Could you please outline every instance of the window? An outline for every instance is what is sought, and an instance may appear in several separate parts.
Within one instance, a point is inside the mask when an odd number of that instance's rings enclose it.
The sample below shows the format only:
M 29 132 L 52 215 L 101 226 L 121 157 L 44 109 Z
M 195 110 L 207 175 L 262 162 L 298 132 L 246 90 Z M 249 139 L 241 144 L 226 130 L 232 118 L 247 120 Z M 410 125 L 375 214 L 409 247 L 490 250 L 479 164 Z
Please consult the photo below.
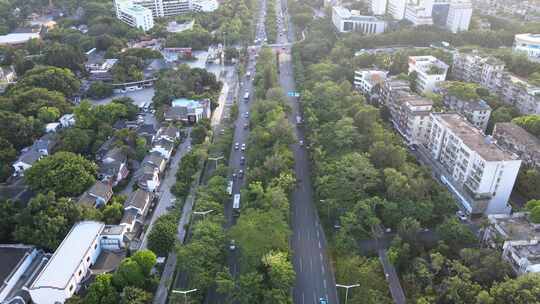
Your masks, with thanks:
M 70 285 L 69 289 L 70 293 L 73 289 L 75 287 L 72 285 Z
M 94 249 L 97 249 L 97 242 L 94 246 Z
M 90 257 L 87 257 L 86 260 L 86 262 L 89 262 L 90 261 Z
M 79 270 L 78 275 L 81 276 L 82 274 L 82 270 Z

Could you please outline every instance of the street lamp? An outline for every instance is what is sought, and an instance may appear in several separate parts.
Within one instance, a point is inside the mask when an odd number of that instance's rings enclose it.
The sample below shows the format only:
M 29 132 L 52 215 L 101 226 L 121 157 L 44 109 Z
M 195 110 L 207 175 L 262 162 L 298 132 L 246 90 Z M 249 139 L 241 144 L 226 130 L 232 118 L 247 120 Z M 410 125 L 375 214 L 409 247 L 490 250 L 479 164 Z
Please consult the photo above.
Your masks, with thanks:
M 351 288 L 357 287 L 361 286 L 358 284 L 350 285 L 346 285 L 336 284 L 336 288 L 337 287 L 345 288 L 346 290 L 345 304 L 347 304 L 348 298 L 348 290 Z
M 202 215 L 204 220 L 206 216 L 206 215 L 214 211 L 213 208 L 212 210 L 202 211 L 194 211 L 193 214 L 196 215 Z
M 179 293 L 184 295 L 184 299 L 185 299 L 184 303 L 187 304 L 187 294 L 197 291 L 197 289 L 194 289 L 185 291 L 176 290 L 172 290 L 172 293 Z

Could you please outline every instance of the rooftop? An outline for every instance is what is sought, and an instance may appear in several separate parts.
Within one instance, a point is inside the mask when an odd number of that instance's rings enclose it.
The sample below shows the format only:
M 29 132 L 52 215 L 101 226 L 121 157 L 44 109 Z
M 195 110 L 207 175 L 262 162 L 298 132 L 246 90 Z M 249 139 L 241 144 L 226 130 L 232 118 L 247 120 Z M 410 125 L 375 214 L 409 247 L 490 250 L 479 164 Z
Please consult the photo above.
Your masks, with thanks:
M 506 161 L 515 160 L 515 156 L 512 154 L 504 150 L 492 142 L 489 137 L 486 136 L 479 130 L 473 126 L 464 118 L 461 115 L 453 113 L 433 113 L 433 115 L 437 117 L 457 136 L 463 141 L 463 143 L 480 155 L 487 161 Z
M 5 282 L 11 275 L 13 271 L 17 269 L 19 265 L 25 258 L 29 254 L 33 251 L 35 247 L 26 245 L 18 244 L 0 244 L 0 282 Z M 0 283 L 0 291 L 2 290 L 2 286 Z
M 378 18 L 373 16 L 361 15 L 359 11 L 355 10 L 350 10 L 346 8 L 339 6 L 334 6 L 333 9 L 342 19 L 347 19 L 357 21 L 379 21 L 379 19 Z
M 515 213 L 511 215 L 499 214 L 489 215 L 488 219 L 493 228 L 495 228 L 496 232 L 502 236 L 504 240 L 508 241 L 531 240 L 540 240 L 540 230 L 538 226 L 529 221 L 526 213 Z
M 25 33 L 12 33 L 5 35 L 0 35 L 0 45 L 13 45 L 26 43 L 28 40 L 33 39 L 39 39 L 41 35 L 37 32 L 27 32 Z
M 55 252 L 41 273 L 30 287 L 30 289 L 49 288 L 65 289 L 71 278 L 76 272 L 77 268 L 84 257 L 93 244 L 98 238 L 105 225 L 103 223 L 92 221 L 83 221 L 74 225 Z
M 520 40 L 525 41 L 531 43 L 540 44 L 540 34 L 525 33 L 523 34 L 516 34 L 515 37 L 516 40 Z
M 172 107 L 185 107 L 190 108 L 201 107 L 202 105 L 202 103 L 200 101 L 183 98 L 177 98 L 179 99 L 174 99 L 172 102 Z
M 540 154 L 540 139 L 530 133 L 521 127 L 515 124 L 510 122 L 495 124 L 494 135 L 497 139 L 497 135 L 504 136 L 503 140 L 508 140 L 510 136 L 513 141 L 517 141 L 519 145 L 523 146 L 527 149 L 531 151 L 538 151 Z

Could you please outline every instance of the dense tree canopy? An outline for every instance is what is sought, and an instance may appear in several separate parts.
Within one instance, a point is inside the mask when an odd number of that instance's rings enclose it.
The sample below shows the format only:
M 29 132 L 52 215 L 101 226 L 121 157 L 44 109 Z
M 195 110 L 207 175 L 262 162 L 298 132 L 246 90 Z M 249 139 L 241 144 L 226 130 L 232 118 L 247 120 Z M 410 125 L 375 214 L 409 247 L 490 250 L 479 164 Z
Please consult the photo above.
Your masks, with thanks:
M 25 172 L 25 181 L 33 190 L 43 192 L 54 191 L 57 195 L 64 196 L 77 196 L 90 187 L 95 181 L 95 177 L 97 173 L 97 166 L 92 162 L 87 160 L 81 156 L 70 152 L 59 152 L 44 158 L 35 163 L 32 167 Z

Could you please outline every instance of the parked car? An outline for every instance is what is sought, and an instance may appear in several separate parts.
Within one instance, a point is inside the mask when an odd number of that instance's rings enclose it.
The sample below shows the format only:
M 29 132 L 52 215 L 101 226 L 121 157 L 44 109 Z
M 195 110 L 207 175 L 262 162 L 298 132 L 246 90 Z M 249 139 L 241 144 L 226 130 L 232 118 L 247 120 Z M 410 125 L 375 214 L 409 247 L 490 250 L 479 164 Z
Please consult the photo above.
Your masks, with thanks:
M 234 148 L 236 150 L 240 149 L 239 148 L 239 144 L 240 143 L 236 142 Z

